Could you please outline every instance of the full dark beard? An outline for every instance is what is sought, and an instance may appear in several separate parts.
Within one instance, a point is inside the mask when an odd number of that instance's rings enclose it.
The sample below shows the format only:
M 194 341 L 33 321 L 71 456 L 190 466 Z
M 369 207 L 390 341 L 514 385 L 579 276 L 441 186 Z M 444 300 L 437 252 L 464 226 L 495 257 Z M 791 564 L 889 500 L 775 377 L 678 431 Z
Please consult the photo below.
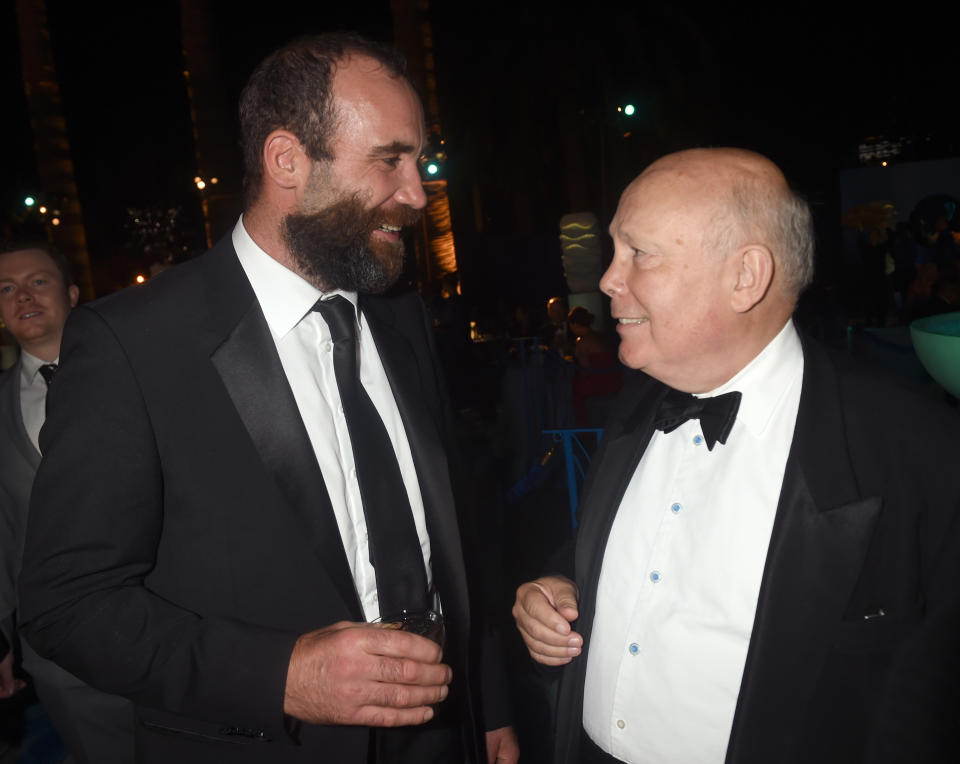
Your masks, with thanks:
M 372 232 L 380 225 L 409 226 L 419 221 L 419 212 L 404 206 L 390 212 L 377 207 L 368 211 L 356 196 L 338 201 L 317 213 L 298 213 L 285 216 L 282 223 L 282 234 L 302 277 L 318 288 L 327 291 L 338 289 L 363 293 L 380 293 L 393 286 L 402 271 L 404 252 L 402 243 L 371 239 Z

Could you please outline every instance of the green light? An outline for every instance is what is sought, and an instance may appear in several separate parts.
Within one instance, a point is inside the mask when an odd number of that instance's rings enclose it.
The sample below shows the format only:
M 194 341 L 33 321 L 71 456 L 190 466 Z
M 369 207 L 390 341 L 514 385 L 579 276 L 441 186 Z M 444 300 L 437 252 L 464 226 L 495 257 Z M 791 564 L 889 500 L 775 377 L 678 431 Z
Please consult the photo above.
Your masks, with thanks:
M 432 163 L 427 164 L 426 169 L 427 173 L 431 175 L 436 175 L 439 171 L 439 167 L 436 163 L 430 162 Z
M 634 104 L 627 104 L 624 108 L 624 112 L 626 116 L 633 116 L 636 110 Z
M 24 202 L 25 206 L 30 207 L 34 206 L 35 202 L 35 198 L 31 196 L 27 196 L 24 200 Z

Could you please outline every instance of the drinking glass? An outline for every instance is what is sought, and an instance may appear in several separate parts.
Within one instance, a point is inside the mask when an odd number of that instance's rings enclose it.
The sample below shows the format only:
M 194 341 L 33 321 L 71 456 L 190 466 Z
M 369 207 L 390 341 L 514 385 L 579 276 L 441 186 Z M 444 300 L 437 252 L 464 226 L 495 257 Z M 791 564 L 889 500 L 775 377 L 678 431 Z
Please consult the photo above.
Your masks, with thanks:
M 444 617 L 437 611 L 427 609 L 405 610 L 396 613 L 383 616 L 372 622 L 379 624 L 384 628 L 392 628 L 417 634 L 428 638 L 443 647 L 445 639 L 445 630 Z

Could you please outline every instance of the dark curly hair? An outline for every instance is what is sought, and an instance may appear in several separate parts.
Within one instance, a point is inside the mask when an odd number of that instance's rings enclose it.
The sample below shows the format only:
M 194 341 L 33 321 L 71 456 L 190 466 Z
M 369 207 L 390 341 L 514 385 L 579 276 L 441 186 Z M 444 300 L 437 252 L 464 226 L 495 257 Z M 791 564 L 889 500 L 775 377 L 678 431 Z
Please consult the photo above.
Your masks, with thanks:
M 300 37 L 274 52 L 258 65 L 245 86 L 240 98 L 239 115 L 244 163 L 244 198 L 247 207 L 256 199 L 263 175 L 262 150 L 267 136 L 274 130 L 287 129 L 297 137 L 313 160 L 332 159 L 328 143 L 336 123 L 331 94 L 331 83 L 336 62 L 352 54 L 366 55 L 381 63 L 393 76 L 406 78 L 406 63 L 400 53 L 393 48 L 352 33 L 329 33 L 320 35 Z

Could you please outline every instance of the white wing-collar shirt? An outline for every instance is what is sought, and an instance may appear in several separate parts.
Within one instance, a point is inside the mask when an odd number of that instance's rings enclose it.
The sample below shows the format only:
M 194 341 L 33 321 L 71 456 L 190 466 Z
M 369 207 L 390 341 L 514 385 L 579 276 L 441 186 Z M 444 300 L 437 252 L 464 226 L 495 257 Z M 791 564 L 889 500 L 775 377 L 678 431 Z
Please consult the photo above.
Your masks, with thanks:
M 727 383 L 705 396 L 738 390 L 743 394 L 738 416 L 726 443 L 707 450 L 698 420 L 690 420 L 669 434 L 655 431 L 623 497 L 607 541 L 598 588 L 596 612 L 587 659 L 583 719 L 585 731 L 603 749 L 624 761 L 648 764 L 688 764 L 724 761 L 756 610 L 759 590 L 798 410 L 803 369 L 802 345 L 791 320 L 751 363 Z
M 257 298 L 273 339 L 317 459 L 330 499 L 363 611 L 368 622 L 380 616 L 374 569 L 370 562 L 367 532 L 351 442 L 334 372 L 332 339 L 324 318 L 312 308 L 317 300 L 339 294 L 357 307 L 357 293 L 338 291 L 324 293 L 271 257 L 256 244 L 245 229 L 242 217 L 233 230 L 232 240 L 240 262 Z M 395 450 L 423 552 L 429 585 L 431 581 L 430 546 L 420 488 L 404 426 L 366 318 L 361 311 L 358 328 L 358 359 L 360 379 L 383 421 Z

